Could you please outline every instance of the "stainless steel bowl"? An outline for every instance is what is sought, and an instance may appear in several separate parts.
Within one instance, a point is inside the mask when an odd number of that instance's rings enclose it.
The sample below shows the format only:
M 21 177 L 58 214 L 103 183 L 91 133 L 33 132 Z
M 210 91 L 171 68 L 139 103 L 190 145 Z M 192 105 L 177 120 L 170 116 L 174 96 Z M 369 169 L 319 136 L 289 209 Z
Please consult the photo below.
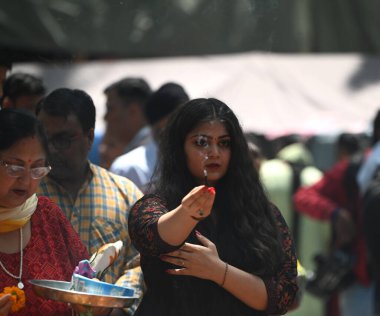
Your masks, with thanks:
M 31 283 L 36 294 L 44 298 L 74 304 L 97 307 L 122 308 L 131 306 L 138 297 L 122 296 L 100 295 L 81 292 L 70 290 L 71 284 L 70 282 L 50 280 L 30 280 L 27 282 Z

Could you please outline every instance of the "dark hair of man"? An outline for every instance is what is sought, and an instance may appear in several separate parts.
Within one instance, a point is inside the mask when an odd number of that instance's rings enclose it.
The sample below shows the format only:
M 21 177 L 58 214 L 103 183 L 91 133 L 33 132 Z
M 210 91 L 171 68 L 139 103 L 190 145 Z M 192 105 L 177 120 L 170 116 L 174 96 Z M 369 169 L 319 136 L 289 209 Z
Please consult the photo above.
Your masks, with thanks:
M 34 76 L 30 74 L 24 73 L 14 73 L 5 79 L 3 86 L 3 97 L 9 97 L 12 101 L 21 96 L 25 96 L 44 95 L 46 90 L 41 79 Z
M 83 131 L 87 131 L 92 128 L 95 128 L 96 110 L 92 98 L 87 93 L 82 90 L 65 88 L 60 88 L 55 90 L 48 95 L 37 105 L 37 111 L 36 109 L 37 116 L 41 110 L 52 116 L 67 117 L 72 114 L 76 116 L 82 127 Z
M 160 144 L 159 164 L 157 172 L 160 176 L 155 186 L 155 192 L 167 201 L 169 209 L 174 208 L 180 204 L 181 200 L 193 187 L 197 185 L 187 166 L 184 145 L 186 137 L 200 123 L 218 120 L 224 124 L 231 138 L 231 156 L 228 170 L 224 178 L 220 180 L 216 186 L 216 199 L 214 205 L 215 211 L 218 215 L 218 229 L 227 232 L 229 240 L 237 250 L 247 265 L 246 270 L 261 275 L 274 272 L 283 259 L 282 245 L 273 215 L 272 207 L 265 194 L 257 172 L 254 167 L 249 153 L 248 146 L 241 127 L 235 115 L 227 105 L 217 99 L 195 99 L 186 103 L 171 115 Z M 252 268 L 252 257 L 254 256 L 256 265 Z
M 348 133 L 341 133 L 338 137 L 337 143 L 338 147 L 340 150 L 344 150 L 347 154 L 352 155 L 358 152 L 361 148 L 360 140 L 358 136 L 354 134 Z
M 144 112 L 146 117 L 149 124 L 152 125 L 157 122 L 161 119 L 167 116 L 175 110 L 179 106 L 190 100 L 189 99 L 189 96 L 181 85 L 173 82 L 168 83 L 164 84 L 156 91 L 152 94 L 146 103 L 145 110 Z
M 139 104 L 144 105 L 150 96 L 152 91 L 148 83 L 144 79 L 140 78 L 131 77 L 127 77 L 116 82 L 107 87 L 103 92 L 107 94 L 111 91 L 115 91 L 119 97 L 123 100 L 124 105 L 127 106 L 132 102 L 136 102 Z
M 0 110 L 0 151 L 6 150 L 11 147 L 17 142 L 26 138 L 35 136 L 39 139 L 42 146 L 46 154 L 48 153 L 48 143 L 46 135 L 44 131 L 43 127 L 36 117 L 25 110 L 21 109 L 15 109 L 8 108 Z

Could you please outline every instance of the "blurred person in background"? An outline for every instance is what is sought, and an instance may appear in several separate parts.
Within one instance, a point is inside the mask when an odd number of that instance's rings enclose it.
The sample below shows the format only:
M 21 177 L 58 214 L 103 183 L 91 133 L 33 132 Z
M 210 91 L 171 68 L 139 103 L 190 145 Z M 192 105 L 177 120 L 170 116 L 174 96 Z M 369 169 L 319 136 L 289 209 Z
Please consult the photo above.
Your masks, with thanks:
M 116 158 L 120 156 L 120 154 L 124 152 L 124 145 L 122 141 L 112 135 L 110 131 L 106 129 L 103 135 L 95 135 L 94 140 L 94 144 L 92 145 L 92 149 L 97 143 L 97 148 L 99 152 L 99 157 L 97 158 L 98 162 L 97 164 L 103 168 L 109 169 Z M 91 153 L 89 158 L 91 161 Z M 98 137 L 98 139 L 95 138 Z
M 1 104 L 2 108 L 22 108 L 30 111 L 30 112 L 35 114 L 37 105 L 40 100 L 45 96 L 46 89 L 41 79 L 33 75 L 25 73 L 15 73 L 8 76 L 5 80 L 3 84 L 3 95 L 1 100 Z
M 367 154 L 364 158 L 357 175 L 357 180 L 360 188 L 360 192 L 363 200 L 363 228 L 366 239 L 365 240 L 368 251 L 370 274 L 371 278 L 374 282 L 375 291 L 374 298 L 374 307 L 375 315 L 380 315 L 380 254 L 378 245 L 379 237 L 379 231 L 378 227 L 379 219 L 380 191 L 380 110 L 378 110 L 373 120 L 372 133 L 372 138 L 371 147 L 368 148 Z
M 104 118 L 106 125 L 106 129 L 104 133 L 107 137 L 100 135 L 96 136 L 102 138 L 99 142 L 96 138 L 95 143 L 100 144 L 96 147 L 94 146 L 89 155 L 89 159 L 103 167 L 108 169 L 115 158 L 132 150 L 137 147 L 148 143 L 151 139 L 150 129 L 145 118 L 144 109 L 146 103 L 152 92 L 150 86 L 143 78 L 133 77 L 127 77 L 109 85 L 104 91 L 106 98 L 106 112 Z
M 360 225 L 362 212 L 361 203 L 356 177 L 358 166 L 357 157 L 361 156 L 362 148 L 359 137 L 353 134 L 343 133 L 337 139 L 337 162 L 331 169 L 327 171 L 319 181 L 313 185 L 298 189 L 294 196 L 294 203 L 298 211 L 317 220 L 331 223 L 332 229 L 332 236 L 331 245 L 332 249 L 339 249 L 355 256 L 355 263 L 354 268 L 355 282 L 347 288 L 338 293 L 338 297 L 333 296 L 330 301 L 328 315 L 353 316 L 357 315 L 368 316 L 372 315 L 373 288 L 370 283 L 367 268 L 367 257 L 362 229 Z
M 279 206 L 287 222 L 293 233 L 296 245 L 298 244 L 299 222 L 298 214 L 295 212 L 292 197 L 294 192 L 301 186 L 305 186 L 313 184 L 321 178 L 322 172 L 314 166 L 313 156 L 305 144 L 301 136 L 297 135 L 285 135 L 273 141 L 275 155 L 275 159 L 270 159 L 263 162 L 260 169 L 260 176 L 272 202 Z
M 369 186 L 371 181 L 375 175 L 376 171 L 380 165 L 380 110 L 378 110 L 374 118 L 373 123 L 372 140 L 372 144 L 371 142 L 372 147 L 368 149 L 367 157 L 365 157 L 357 175 L 357 180 L 360 190 L 361 195 L 364 196 Z
M 133 181 L 141 190 L 145 191 L 151 180 L 156 165 L 158 148 L 157 147 L 162 133 L 165 127 L 170 114 L 189 99 L 188 95 L 182 86 L 176 83 L 170 83 L 163 84 L 157 91 L 156 90 L 148 100 L 145 109 L 145 115 L 152 132 L 153 138 L 149 143 L 139 147 L 117 158 L 113 163 L 110 170 L 115 173 L 126 177 Z

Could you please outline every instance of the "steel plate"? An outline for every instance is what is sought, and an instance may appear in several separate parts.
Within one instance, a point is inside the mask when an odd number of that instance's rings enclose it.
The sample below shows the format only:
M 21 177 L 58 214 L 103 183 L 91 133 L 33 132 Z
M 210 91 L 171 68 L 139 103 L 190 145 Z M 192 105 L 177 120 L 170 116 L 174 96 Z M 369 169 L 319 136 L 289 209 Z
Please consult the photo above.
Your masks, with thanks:
M 48 299 L 75 304 L 98 307 L 120 308 L 127 307 L 131 306 L 138 297 L 120 296 L 100 295 L 81 292 L 70 290 L 71 282 L 48 280 L 30 280 L 27 282 L 31 283 L 36 294 L 47 299 Z

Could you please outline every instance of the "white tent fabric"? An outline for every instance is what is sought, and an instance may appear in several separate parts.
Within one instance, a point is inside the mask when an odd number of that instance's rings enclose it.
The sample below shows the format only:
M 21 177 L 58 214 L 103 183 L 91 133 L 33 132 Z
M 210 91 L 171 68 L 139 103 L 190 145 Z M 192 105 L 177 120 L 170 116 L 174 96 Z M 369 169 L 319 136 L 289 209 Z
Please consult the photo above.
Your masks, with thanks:
M 142 76 L 156 89 L 165 82 L 174 81 L 184 85 L 191 98 L 204 97 L 216 97 L 227 103 L 235 112 L 241 121 L 245 131 L 261 133 L 271 138 L 289 133 L 299 133 L 304 135 L 327 134 L 335 134 L 343 131 L 354 132 L 367 131 L 372 119 L 380 105 L 380 58 L 363 56 L 354 54 L 312 55 L 257 53 L 195 57 L 102 61 L 67 64 L 15 64 L 12 72 L 23 71 L 33 73 L 43 78 L 49 91 L 59 87 L 66 87 L 82 89 L 88 92 L 93 98 L 97 108 L 97 129 L 104 128 L 105 99 L 103 93 L 104 87 L 126 76 Z M 352 85 L 355 80 L 359 80 L 358 85 Z M 368 62 L 370 58 L 370 67 L 365 67 Z

